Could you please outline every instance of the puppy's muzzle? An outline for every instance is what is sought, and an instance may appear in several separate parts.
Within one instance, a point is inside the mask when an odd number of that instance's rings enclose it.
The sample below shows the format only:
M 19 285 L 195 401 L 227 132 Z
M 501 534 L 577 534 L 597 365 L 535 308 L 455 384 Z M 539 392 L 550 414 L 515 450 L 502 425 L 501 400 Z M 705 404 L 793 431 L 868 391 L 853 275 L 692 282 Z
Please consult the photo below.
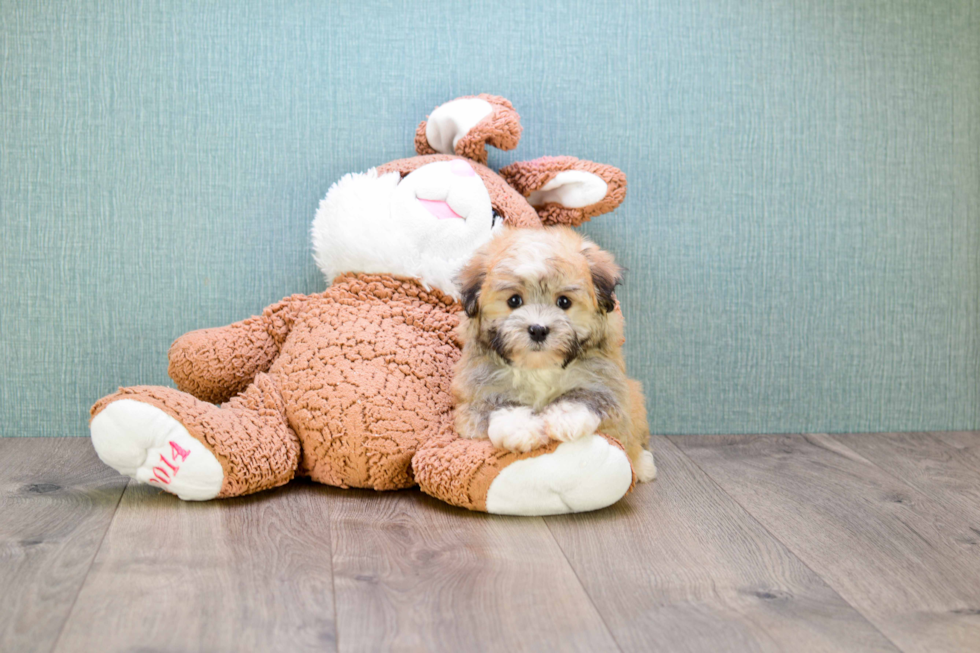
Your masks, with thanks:
M 543 342 L 548 336 L 550 329 L 544 325 L 536 324 L 528 327 L 528 332 L 532 341 L 539 343 Z

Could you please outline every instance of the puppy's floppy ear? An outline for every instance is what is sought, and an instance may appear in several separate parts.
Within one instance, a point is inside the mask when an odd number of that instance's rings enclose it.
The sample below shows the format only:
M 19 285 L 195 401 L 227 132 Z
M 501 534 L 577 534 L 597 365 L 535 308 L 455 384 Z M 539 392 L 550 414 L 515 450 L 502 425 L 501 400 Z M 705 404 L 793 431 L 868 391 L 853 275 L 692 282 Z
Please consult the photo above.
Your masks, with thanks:
M 624 173 L 615 167 L 567 156 L 543 157 L 530 161 L 516 162 L 500 170 L 500 174 L 514 188 L 523 195 L 537 211 L 544 224 L 577 226 L 598 215 L 612 211 L 624 200 L 626 192 L 626 178 Z
M 461 293 L 461 302 L 467 317 L 474 318 L 479 314 L 479 298 L 481 289 L 486 277 L 489 260 L 486 246 L 478 250 L 458 274 L 456 281 Z
M 605 313 L 613 311 L 616 306 L 616 300 L 614 292 L 615 287 L 623 281 L 623 270 L 615 261 L 613 256 L 589 241 L 585 241 L 582 251 L 588 262 L 599 308 Z
M 416 151 L 420 155 L 440 153 L 461 155 L 484 165 L 487 161 L 486 143 L 502 150 L 511 150 L 517 146 L 522 132 L 519 116 L 509 101 L 501 97 L 486 94 L 455 99 L 439 106 L 417 128 L 415 140 Z

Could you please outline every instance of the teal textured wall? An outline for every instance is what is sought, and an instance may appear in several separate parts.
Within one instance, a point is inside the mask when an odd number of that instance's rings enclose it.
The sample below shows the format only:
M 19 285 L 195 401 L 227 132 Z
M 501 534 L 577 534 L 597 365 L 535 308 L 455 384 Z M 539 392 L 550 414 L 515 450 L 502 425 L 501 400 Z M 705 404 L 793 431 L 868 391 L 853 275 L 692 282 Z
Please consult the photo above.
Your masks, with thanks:
M 620 166 L 631 182 L 623 207 L 585 228 L 631 270 L 620 296 L 627 314 L 630 370 L 646 383 L 653 431 L 670 433 L 980 429 L 980 2 L 834 2 L 791 0 L 512 3 L 410 2 L 27 2 L 0 0 L 0 362 L 0 427 L 4 435 L 85 435 L 88 405 L 119 385 L 166 382 L 166 349 L 183 331 L 240 320 L 289 293 L 322 290 L 306 235 L 319 198 L 342 174 L 412 154 L 413 128 L 436 104 L 460 95 L 488 91 L 510 98 L 522 115 L 526 133 L 516 152 L 491 154 L 491 165 L 548 154 L 570 154 Z

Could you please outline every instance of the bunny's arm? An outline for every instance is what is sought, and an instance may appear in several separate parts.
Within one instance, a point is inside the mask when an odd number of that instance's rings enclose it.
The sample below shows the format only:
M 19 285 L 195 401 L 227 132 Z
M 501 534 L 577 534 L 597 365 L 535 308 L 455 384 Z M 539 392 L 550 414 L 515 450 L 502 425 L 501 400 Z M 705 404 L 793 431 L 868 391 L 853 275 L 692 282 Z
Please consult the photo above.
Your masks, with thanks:
M 201 400 L 213 403 L 222 403 L 244 390 L 257 374 L 268 370 L 277 356 L 297 317 L 305 307 L 308 297 L 303 295 L 293 295 L 266 308 L 261 314 L 227 326 L 197 330 L 185 334 L 177 339 L 170 348 L 168 373 L 180 390 L 187 392 Z

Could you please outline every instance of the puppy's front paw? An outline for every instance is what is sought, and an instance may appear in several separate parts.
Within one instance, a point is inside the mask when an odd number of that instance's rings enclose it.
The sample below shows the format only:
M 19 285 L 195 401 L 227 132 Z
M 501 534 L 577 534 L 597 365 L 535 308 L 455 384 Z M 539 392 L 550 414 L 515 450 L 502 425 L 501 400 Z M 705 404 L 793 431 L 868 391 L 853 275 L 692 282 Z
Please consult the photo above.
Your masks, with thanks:
M 583 404 L 571 401 L 560 401 L 547 408 L 543 413 L 546 435 L 552 439 L 560 441 L 573 441 L 594 434 L 598 428 L 601 421 L 597 415 Z
M 534 414 L 530 408 L 524 407 L 515 407 L 496 410 L 491 414 L 488 429 L 488 436 L 495 447 L 502 448 L 515 452 L 527 452 L 547 443 L 548 439 L 542 419 Z

